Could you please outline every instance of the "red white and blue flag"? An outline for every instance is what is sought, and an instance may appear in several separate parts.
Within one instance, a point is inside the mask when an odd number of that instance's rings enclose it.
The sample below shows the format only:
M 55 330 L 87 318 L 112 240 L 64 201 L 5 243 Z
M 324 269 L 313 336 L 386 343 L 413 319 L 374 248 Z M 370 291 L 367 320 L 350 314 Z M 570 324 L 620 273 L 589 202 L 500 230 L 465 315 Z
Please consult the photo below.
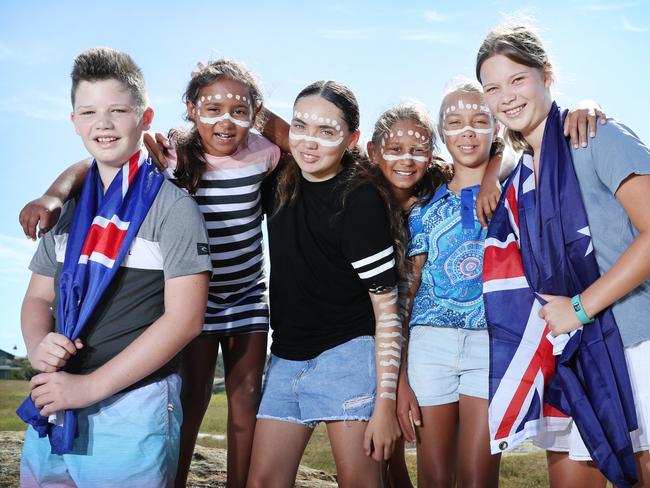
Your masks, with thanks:
M 568 335 L 551 338 L 547 324 L 537 315 L 544 302 L 538 293 L 569 297 L 582 292 L 599 277 L 585 210 L 569 147 L 563 133 L 563 117 L 554 103 L 545 124 L 537 186 L 535 182 L 532 154 L 524 154 L 508 183 L 488 229 L 483 270 L 485 308 L 490 337 L 489 422 L 492 453 L 510 449 L 525 439 L 542 432 L 565 429 L 573 420 L 595 464 L 612 483 L 619 487 L 631 486 L 636 480 L 635 460 L 629 432 L 637 428 L 633 397 L 621 338 L 610 308 L 598 314 L 595 322 Z
M 78 337 L 117 271 L 159 191 L 164 179 L 144 150 L 139 150 L 122 166 L 105 193 L 96 162 L 90 168 L 77 204 L 74 217 L 67 241 L 65 256 L 59 280 L 59 291 L 57 331 L 73 341 Z M 40 437 L 49 436 L 53 454 L 63 454 L 71 451 L 77 433 L 76 413 L 72 410 L 65 411 L 62 422 L 50 423 L 47 418 L 41 416 L 31 397 L 27 397 L 17 411 L 18 416 L 36 429 Z

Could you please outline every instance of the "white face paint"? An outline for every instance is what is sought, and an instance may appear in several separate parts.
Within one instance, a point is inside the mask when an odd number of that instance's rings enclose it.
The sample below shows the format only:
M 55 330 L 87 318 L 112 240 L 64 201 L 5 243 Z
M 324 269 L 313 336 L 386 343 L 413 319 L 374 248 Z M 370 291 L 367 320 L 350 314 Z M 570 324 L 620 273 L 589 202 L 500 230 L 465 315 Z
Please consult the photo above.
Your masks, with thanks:
M 443 129 L 443 133 L 447 136 L 454 136 L 459 135 L 467 131 L 475 132 L 473 133 L 478 134 L 491 134 L 494 129 L 492 128 L 475 128 L 468 125 L 459 129 L 455 129 L 451 130 Z
M 383 158 L 387 161 L 411 160 L 421 162 L 429 162 L 429 156 L 415 155 L 408 152 L 404 154 L 385 154 L 386 147 L 389 143 L 391 139 L 404 137 L 406 135 L 415 138 L 419 144 L 427 144 L 429 140 L 426 135 L 412 129 L 404 130 L 399 129 L 395 132 L 389 132 L 382 138 L 380 151 Z M 429 150 L 427 146 L 425 150 Z
M 314 142 L 325 147 L 334 147 L 339 146 L 343 142 L 344 138 L 342 135 L 336 140 L 327 140 L 322 138 L 310 136 L 303 134 L 296 134 L 290 130 L 289 135 L 290 140 L 298 141 L 303 140 L 309 142 Z
M 340 145 L 344 139 L 344 133 L 341 128 L 340 122 L 335 119 L 327 118 L 314 113 L 302 113 L 298 111 L 294 111 L 294 117 L 307 122 L 316 122 L 320 124 L 330 126 L 338 131 L 339 137 L 334 140 L 325 139 L 320 137 L 315 137 L 304 134 L 298 134 L 291 130 L 289 133 L 289 139 L 296 141 L 303 140 L 309 142 L 314 142 L 325 147 L 335 147 Z
M 237 125 L 241 127 L 248 128 L 251 124 L 250 120 L 246 121 L 247 120 L 239 120 L 232 117 L 228 112 L 218 117 L 210 117 L 200 116 L 199 118 L 200 122 L 206 124 L 213 125 L 221 121 L 228 120 Z
M 489 107 L 485 104 L 469 103 L 465 103 L 462 99 L 458 99 L 455 106 L 454 104 L 448 106 L 444 112 L 443 116 L 443 120 L 448 114 L 457 110 L 478 110 L 487 114 L 491 114 Z
M 383 157 L 386 161 L 395 161 L 411 159 L 412 160 L 422 162 L 428 162 L 429 158 L 425 156 L 418 156 L 408 153 L 401 155 L 391 155 L 382 153 Z
M 200 97 L 196 104 L 196 111 L 199 116 L 199 121 L 204 124 L 213 125 L 222 121 L 227 120 L 243 128 L 249 128 L 251 125 L 251 119 L 253 112 L 252 101 L 246 96 L 229 92 L 218 92 L 210 95 L 205 95 Z M 209 106 L 202 111 L 202 106 L 209 104 L 214 104 L 219 103 L 223 100 L 230 100 L 243 101 L 248 107 L 249 112 L 245 118 L 240 117 L 236 118 L 227 112 L 219 116 L 213 117 L 205 115 L 201 115 L 201 112 L 208 112 L 212 109 Z

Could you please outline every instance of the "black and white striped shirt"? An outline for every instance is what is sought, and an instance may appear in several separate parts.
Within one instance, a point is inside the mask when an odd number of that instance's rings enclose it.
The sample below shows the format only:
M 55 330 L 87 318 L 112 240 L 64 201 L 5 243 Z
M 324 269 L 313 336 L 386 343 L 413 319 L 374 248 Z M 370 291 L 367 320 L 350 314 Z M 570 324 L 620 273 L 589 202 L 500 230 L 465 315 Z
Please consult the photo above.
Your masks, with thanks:
M 276 167 L 280 154 L 279 148 L 258 134 L 250 132 L 246 145 L 229 157 L 217 157 L 205 154 L 208 166 L 201 179 L 197 192 L 194 197 L 205 219 L 208 232 L 210 251 L 213 267 L 203 332 L 208 334 L 229 335 L 268 330 L 268 306 L 265 294 L 264 263 L 262 237 L 261 185 L 266 175 Z M 174 170 L 167 170 L 172 175 Z

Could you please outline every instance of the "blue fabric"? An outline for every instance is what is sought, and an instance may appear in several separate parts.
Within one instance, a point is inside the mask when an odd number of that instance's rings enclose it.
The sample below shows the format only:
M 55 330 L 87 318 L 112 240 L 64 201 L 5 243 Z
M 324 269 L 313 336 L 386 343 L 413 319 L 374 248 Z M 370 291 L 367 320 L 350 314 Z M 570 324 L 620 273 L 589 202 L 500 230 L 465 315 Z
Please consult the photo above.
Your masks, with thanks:
M 67 245 L 59 282 L 58 332 L 74 341 L 80 334 L 118 269 L 150 208 L 164 180 L 164 176 L 157 170 L 151 160 L 147 159 L 138 167 L 139 151 L 120 170 L 104 193 L 96 161 L 90 168 L 77 206 Z M 18 416 L 36 429 L 40 437 L 49 436 L 53 454 L 63 454 L 71 451 L 77 432 L 76 414 L 74 410 L 65 410 L 63 426 L 56 426 L 40 415 L 39 410 L 29 395 L 17 410 Z M 111 253 L 112 239 L 123 235 L 107 235 L 108 241 L 93 244 L 86 240 L 91 230 L 97 230 L 97 217 L 110 220 L 116 217 L 128 226 L 116 255 Z M 112 266 L 96 260 L 90 255 L 94 251 L 100 252 L 101 257 L 113 259 Z
M 574 165 L 593 236 L 594 247 L 601 274 L 606 273 L 610 268 L 627 249 L 638 235 L 638 230 L 631 221 L 616 194 L 622 182 L 632 175 L 650 175 L 650 149 L 636 135 L 632 130 L 619 122 L 609 119 L 605 125 L 598 127 L 597 137 L 590 139 L 588 147 L 572 150 Z M 647 318 L 650 311 L 650 279 L 646 279 L 643 283 L 626 295 L 624 299 L 618 301 L 611 306 L 626 348 L 642 341 L 650 340 L 650 329 Z
M 532 168 L 523 163 L 526 154 L 513 174 L 518 174 L 518 201 L 517 210 L 519 233 L 518 244 L 528 286 L 495 293 L 486 293 L 486 312 L 490 329 L 491 348 L 490 409 L 497 388 L 517 347 L 513 336 L 526 334 L 509 328 L 517 318 L 514 312 L 509 318 L 504 316 L 508 310 L 520 310 L 523 315 L 517 319 L 526 326 L 531 322 L 531 302 L 535 301 L 534 292 L 569 297 L 581 292 L 599 277 L 586 215 L 568 144 L 563 134 L 563 118 L 557 106 L 553 104 L 546 123 L 541 152 L 539 180 L 536 191 Z M 597 315 L 595 323 L 577 331 L 568 341 L 556 364 L 556 371 L 547 384 L 544 400 L 554 407 L 572 417 L 596 465 L 610 481 L 619 487 L 630 487 L 637 479 L 634 455 L 629 432 L 637 428 L 633 397 L 620 335 L 610 308 Z M 490 240 L 505 242 L 513 226 L 504 208 L 513 204 L 511 187 L 506 189 L 489 229 L 487 256 Z M 540 414 L 539 397 L 525 408 L 530 408 L 519 428 L 523 429 L 528 419 Z M 486 262 L 486 276 L 493 273 Z
M 20 486 L 24 488 L 58 488 L 69 487 L 92 488 L 110 487 L 129 488 L 160 488 L 173 486 L 177 468 L 180 440 L 180 428 L 182 421 L 182 409 L 180 401 L 181 379 L 176 373 L 130 391 L 118 393 L 92 405 L 78 410 L 78 428 L 80 432 L 71 452 L 61 455 L 52 454 L 48 439 L 40 437 L 30 425 L 26 430 L 20 465 Z
M 372 415 L 375 403 L 376 385 L 375 340 L 373 336 L 359 336 L 323 352 L 310 360 L 287 360 L 271 354 L 265 376 L 262 395 L 257 418 L 276 420 L 300 424 L 310 428 L 314 427 L 321 421 L 368 421 Z
M 478 185 L 462 189 L 460 197 L 443 185 L 436 192 L 431 200 L 423 207 L 415 207 L 409 217 L 409 228 L 410 238 L 407 255 L 427 254 L 426 261 L 422 269 L 420 286 L 415 296 L 409 326 L 422 325 L 479 329 L 486 327 L 482 294 L 482 270 L 484 239 L 487 231 L 482 228 L 475 215 L 475 204 L 479 189 Z

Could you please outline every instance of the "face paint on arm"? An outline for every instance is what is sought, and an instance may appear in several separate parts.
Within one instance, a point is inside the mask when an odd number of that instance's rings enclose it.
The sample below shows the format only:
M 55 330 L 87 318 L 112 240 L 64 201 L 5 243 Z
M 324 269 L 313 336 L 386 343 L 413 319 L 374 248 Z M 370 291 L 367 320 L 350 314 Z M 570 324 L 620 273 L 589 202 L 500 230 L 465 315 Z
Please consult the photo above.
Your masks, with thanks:
M 397 382 L 400 364 L 402 344 L 401 323 L 398 313 L 398 296 L 397 289 L 393 289 L 383 294 L 370 293 L 371 300 L 375 311 L 376 321 L 376 334 L 377 378 L 378 382 L 377 391 L 377 398 L 384 399 L 396 400 Z

